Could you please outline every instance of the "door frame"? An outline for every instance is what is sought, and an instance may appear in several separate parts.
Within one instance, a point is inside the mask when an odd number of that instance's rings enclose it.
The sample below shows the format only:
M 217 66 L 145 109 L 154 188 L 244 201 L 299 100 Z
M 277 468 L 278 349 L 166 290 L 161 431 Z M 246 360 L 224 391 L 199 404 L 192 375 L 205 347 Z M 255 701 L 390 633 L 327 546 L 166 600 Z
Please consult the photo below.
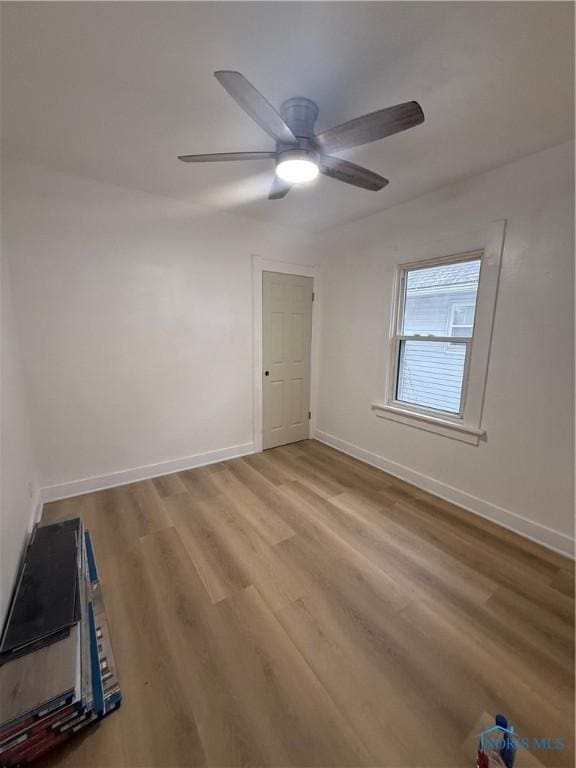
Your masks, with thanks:
M 321 299 L 320 282 L 320 265 L 306 265 L 265 258 L 252 254 L 253 300 L 253 437 L 254 453 L 262 452 L 263 406 L 262 378 L 263 374 L 262 357 L 263 325 L 263 296 L 262 273 L 267 271 L 313 278 L 314 300 L 312 310 L 312 327 L 310 380 L 310 404 L 311 416 L 309 433 L 311 438 L 315 433 L 316 429 L 318 382 L 318 363 L 320 332 L 320 303 Z

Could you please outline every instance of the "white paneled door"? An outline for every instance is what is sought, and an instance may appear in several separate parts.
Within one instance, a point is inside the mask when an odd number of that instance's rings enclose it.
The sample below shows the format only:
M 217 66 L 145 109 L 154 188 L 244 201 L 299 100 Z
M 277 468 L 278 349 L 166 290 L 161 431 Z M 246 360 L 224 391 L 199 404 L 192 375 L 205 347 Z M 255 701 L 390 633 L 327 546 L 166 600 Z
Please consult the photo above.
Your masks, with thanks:
M 308 438 L 309 430 L 311 346 L 313 279 L 310 277 L 263 271 L 263 280 L 263 449 L 270 448 Z

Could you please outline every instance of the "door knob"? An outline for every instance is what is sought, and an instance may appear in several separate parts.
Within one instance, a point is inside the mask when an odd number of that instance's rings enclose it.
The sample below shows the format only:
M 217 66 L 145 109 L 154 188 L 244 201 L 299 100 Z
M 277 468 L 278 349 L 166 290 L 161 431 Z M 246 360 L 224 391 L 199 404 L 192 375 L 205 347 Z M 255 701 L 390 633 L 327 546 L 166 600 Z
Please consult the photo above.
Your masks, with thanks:
M 269 376 L 269 371 L 267 371 L 269 370 L 265 371 L 265 376 Z

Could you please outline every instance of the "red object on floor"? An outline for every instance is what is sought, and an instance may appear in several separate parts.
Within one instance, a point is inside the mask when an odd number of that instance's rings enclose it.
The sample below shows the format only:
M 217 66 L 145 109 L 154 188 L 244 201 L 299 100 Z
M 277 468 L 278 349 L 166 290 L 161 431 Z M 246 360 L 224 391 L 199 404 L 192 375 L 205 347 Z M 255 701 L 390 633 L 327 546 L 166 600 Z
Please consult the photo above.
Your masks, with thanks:
M 482 751 L 480 749 L 478 752 L 477 764 L 477 768 L 490 768 L 488 756 Z

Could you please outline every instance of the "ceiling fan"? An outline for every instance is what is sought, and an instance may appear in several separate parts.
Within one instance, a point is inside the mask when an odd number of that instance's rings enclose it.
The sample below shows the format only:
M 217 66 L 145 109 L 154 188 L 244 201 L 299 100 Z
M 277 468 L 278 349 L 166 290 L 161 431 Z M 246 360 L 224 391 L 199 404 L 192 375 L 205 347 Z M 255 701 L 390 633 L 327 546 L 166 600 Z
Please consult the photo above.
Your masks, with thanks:
M 389 183 L 387 179 L 363 167 L 334 156 L 329 153 L 372 142 L 413 127 L 425 121 L 423 111 L 416 101 L 403 103 L 367 114 L 332 128 L 320 134 L 314 134 L 314 127 L 318 114 L 318 107 L 315 102 L 303 97 L 290 98 L 283 103 L 279 113 L 240 72 L 223 70 L 214 73 L 217 80 L 253 120 L 276 141 L 276 151 L 265 151 L 186 155 L 178 156 L 182 162 L 200 162 L 272 159 L 276 160 L 276 174 L 269 193 L 269 199 L 280 199 L 287 195 L 292 185 L 312 181 L 320 173 L 339 181 L 371 191 L 378 191 Z

